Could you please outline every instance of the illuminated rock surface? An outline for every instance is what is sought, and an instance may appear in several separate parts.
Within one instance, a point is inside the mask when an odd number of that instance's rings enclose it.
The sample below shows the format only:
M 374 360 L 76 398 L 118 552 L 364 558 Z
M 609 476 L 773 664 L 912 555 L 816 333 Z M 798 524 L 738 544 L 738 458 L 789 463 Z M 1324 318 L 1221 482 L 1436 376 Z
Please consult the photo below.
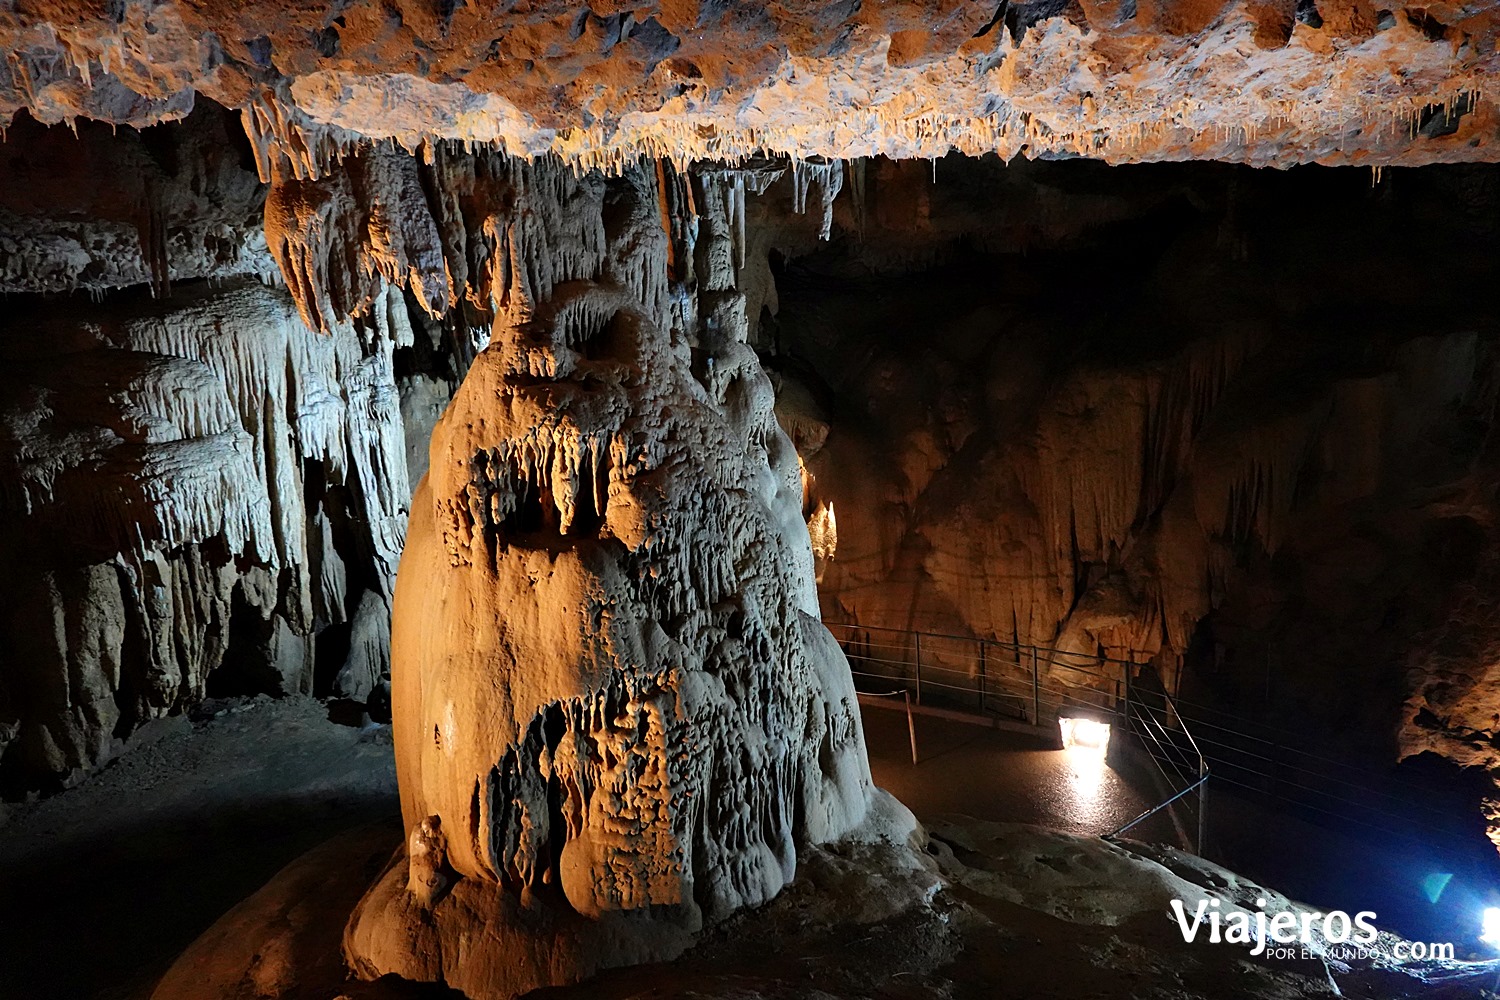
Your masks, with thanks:
M 611 182 L 497 160 L 468 161 L 460 182 L 490 193 L 484 231 L 501 234 L 510 250 L 487 292 L 502 317 L 433 435 L 431 471 L 416 496 L 397 588 L 393 642 L 393 710 L 408 847 L 354 914 L 346 947 L 358 973 L 444 981 L 472 996 L 506 996 L 613 965 L 675 955 L 704 923 L 771 899 L 795 873 L 798 843 L 836 841 L 863 823 L 872 793 L 851 680 L 839 649 L 818 620 L 794 451 L 774 420 L 771 388 L 746 342 L 742 305 L 731 285 L 729 230 L 710 213 L 694 239 L 673 243 L 661 206 L 682 203 L 683 188 L 641 171 Z M 669 285 L 673 253 L 699 264 L 697 298 Z M 716 314 L 711 341 L 688 337 L 700 302 Z
M 587 166 L 618 166 L 638 155 L 730 160 L 766 150 L 801 157 L 929 157 L 947 152 L 1094 156 L 1115 161 L 1218 158 L 1268 164 L 1304 162 L 1388 164 L 1493 159 L 1497 62 L 1493 5 L 1374 5 L 1361 0 L 1024 4 L 937 2 L 757 4 L 515 4 L 360 1 L 330 8 L 277 4 L 32 1 L 0 14 L 0 37 L 14 54 L 0 76 L 0 114 L 25 107 L 46 123 L 89 116 L 137 125 L 182 115 L 196 91 L 246 112 L 267 168 L 321 173 L 329 155 L 367 139 L 391 137 L 413 147 L 429 137 L 498 144 L 516 154 L 554 152 Z
M 917 628 L 1146 662 L 1185 699 L 1277 728 L 1283 741 L 1377 771 L 1426 752 L 1496 774 L 1493 615 L 1495 457 L 1481 428 L 1492 423 L 1493 325 L 1479 299 L 1433 293 L 1445 284 L 1488 288 L 1500 274 L 1492 251 L 1494 182 L 1484 169 L 1403 173 L 1374 188 L 1357 176 L 1264 174 L 1157 166 L 1135 172 L 1085 165 L 1000 164 L 953 160 L 937 165 L 874 163 L 863 179 L 864 200 L 848 195 L 835 206 L 833 244 L 819 250 L 812 222 L 776 211 L 790 196 L 784 185 L 753 205 L 748 237 L 766 305 L 756 337 L 782 390 L 777 405 L 810 473 L 809 515 L 830 505 L 838 512 L 838 551 L 819 577 L 825 616 L 846 623 Z M 953 642 L 954 663 L 972 684 L 979 658 Z M 1156 178 L 1127 196 L 1127 176 Z
M 981 224 L 945 230 L 927 176 L 949 152 L 1025 159 L 1188 160 L 1387 167 L 1495 158 L 1495 13 L 1487 5 L 1380 8 L 1355 0 L 1229 3 L 630 5 L 359 0 L 341 5 L 31 0 L 0 10 L 0 111 L 17 141 L 0 194 L 0 290 L 27 296 L 0 349 L 12 371 L 0 393 L 1 541 L 17 558 L 0 585 L 5 653 L 22 666 L 0 675 L 0 784 L 17 793 L 75 782 L 150 720 L 184 711 L 215 690 L 339 695 L 379 715 L 390 676 L 405 845 L 355 911 L 344 944 L 351 966 L 501 998 L 619 964 L 674 957 L 703 929 L 774 898 L 820 844 L 906 838 L 910 818 L 871 786 L 847 663 L 819 620 L 818 575 L 831 605 L 856 618 L 947 616 L 965 631 L 1154 662 L 1170 685 L 1210 619 L 1253 634 L 1262 596 L 1315 597 L 1329 634 L 1369 624 L 1338 599 L 1361 587 L 1396 607 L 1405 592 L 1377 587 L 1416 564 L 1418 581 L 1447 580 L 1404 622 L 1442 651 L 1401 680 L 1390 655 L 1367 690 L 1333 669 L 1299 694 L 1353 691 L 1345 717 L 1386 728 L 1374 755 L 1429 749 L 1495 770 L 1490 641 L 1487 452 L 1457 430 L 1493 424 L 1489 327 L 1403 330 L 1279 408 L 1251 398 L 1267 337 L 1251 324 L 1208 324 L 1133 366 L 1039 355 L 1023 335 L 992 357 L 958 342 L 948 370 L 837 325 L 792 336 L 823 354 L 844 394 L 887 406 L 889 439 L 848 443 L 823 392 L 783 370 L 783 417 L 806 449 L 806 470 L 777 421 L 758 349 L 773 355 L 780 264 L 832 239 L 851 269 L 909 275 L 969 236 L 994 253 L 1062 246 L 1184 195 L 1048 191 Z M 1361 505 L 1422 507 L 1377 561 L 1351 532 L 1323 550 L 1308 540 Z M 1214 280 L 1199 245 L 1171 259 L 1197 281 Z M 1474 288 L 1479 254 L 1456 251 L 1453 280 Z M 1383 637 L 1376 623 L 1338 651 L 1356 655 Z M 1062 288 L 1038 313 L 1066 312 L 1075 291 Z M 1394 285 L 1411 277 L 1396 267 L 1358 279 Z M 103 128 L 185 120 L 109 138 Z M 829 492 L 804 509 L 803 477 Z M 1473 567 L 1450 551 L 1474 543 Z
M 924 998 L 993 996 L 998 982 L 1027 997 L 1175 998 L 1353 996 L 1452 998 L 1475 996 L 1494 975 L 1495 963 L 1402 960 L 1411 943 L 1383 930 L 1358 959 L 1349 948 L 1329 941 L 1315 916 L 1305 958 L 1300 943 L 1278 957 L 1251 956 L 1247 947 L 1207 941 L 1208 922 L 1189 945 L 1169 915 L 1172 900 L 1183 900 L 1190 917 L 1202 900 L 1222 915 L 1268 913 L 1312 914 L 1320 912 L 1232 871 L 1177 851 L 1128 842 L 1117 845 L 1021 825 L 990 823 L 954 816 L 936 822 L 926 853 L 884 844 L 807 849 L 796 880 L 774 902 L 706 934 L 697 946 L 673 962 L 605 972 L 586 983 L 546 992 L 561 998 L 712 998 L 718 1000 L 810 997 L 855 1000 L 899 984 L 905 995 Z M 335 972 L 307 962 L 322 931 L 313 920 L 321 898 L 306 891 L 310 882 L 339 897 L 348 890 L 326 874 L 369 856 L 369 836 L 362 831 L 333 841 L 288 868 L 204 935 L 169 973 L 153 1000 L 269 994 L 296 989 L 344 990 L 348 996 L 413 997 L 420 994 L 390 980 L 379 993 L 339 983 Z
M 807 222 L 776 210 L 786 185 L 770 190 L 751 217 L 749 242 L 795 258 L 767 290 L 759 341 L 784 388 L 777 404 L 811 475 L 809 507 L 834 506 L 839 543 L 819 582 L 825 615 L 841 622 L 910 627 L 1153 663 L 1174 690 L 1182 663 L 1192 662 L 1185 695 L 1197 700 L 1220 683 L 1225 708 L 1248 715 L 1268 692 L 1379 739 L 1389 738 L 1389 691 L 1400 688 L 1403 652 L 1466 566 L 1441 538 L 1472 528 L 1475 546 L 1490 545 L 1473 509 L 1497 472 L 1473 426 L 1489 420 L 1488 386 L 1496 371 L 1482 306 L 1427 293 L 1448 278 L 1487 285 L 1500 271 L 1487 249 L 1488 189 L 1409 174 L 1382 192 L 1349 175 L 1324 182 L 1261 175 L 1251 189 L 1233 175 L 1160 168 L 1149 194 L 1125 199 L 1099 168 L 1058 171 L 945 161 L 935 183 L 924 168 L 881 163 L 865 203 L 839 202 L 832 248 L 818 249 Z M 1404 280 L 1372 287 L 1360 274 L 1400 274 Z M 1212 643 L 1228 648 L 1232 662 L 1213 664 Z
M 382 310 L 362 324 L 341 324 L 324 337 L 307 330 L 284 293 L 250 281 L 213 289 L 198 283 L 165 303 L 74 307 L 31 316 L 7 333 L 3 350 L 9 368 L 0 399 L 0 463 L 5 470 L 3 543 L 14 561 L 3 578 L 5 646 L 16 659 L 0 699 L 13 724 L 0 732 L 7 778 L 22 784 L 74 774 L 109 759 L 122 739 L 149 719 L 180 712 L 202 699 L 214 674 L 227 691 L 312 692 L 315 631 L 386 612 L 410 500 L 391 352 L 412 337 L 403 309 Z M 376 630 L 373 656 L 357 643 L 347 662 L 324 665 L 335 690 L 364 699 L 384 680 L 384 625 Z M 352 524 L 369 533 L 364 547 L 347 546 Z

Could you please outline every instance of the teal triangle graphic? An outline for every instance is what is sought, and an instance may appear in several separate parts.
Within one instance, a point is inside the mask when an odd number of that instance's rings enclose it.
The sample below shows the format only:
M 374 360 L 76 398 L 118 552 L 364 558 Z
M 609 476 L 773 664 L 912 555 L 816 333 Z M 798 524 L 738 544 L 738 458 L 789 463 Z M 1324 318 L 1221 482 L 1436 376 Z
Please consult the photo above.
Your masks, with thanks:
M 1435 904 L 1453 877 L 1452 873 L 1432 873 L 1423 878 L 1421 885 L 1424 893 L 1430 902 Z

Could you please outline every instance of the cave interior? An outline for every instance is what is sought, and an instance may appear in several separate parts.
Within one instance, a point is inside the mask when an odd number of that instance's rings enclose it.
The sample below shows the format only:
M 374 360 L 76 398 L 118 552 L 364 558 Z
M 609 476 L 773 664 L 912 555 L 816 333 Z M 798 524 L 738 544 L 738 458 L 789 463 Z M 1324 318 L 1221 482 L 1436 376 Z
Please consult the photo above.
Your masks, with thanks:
M 0 882 L 19 924 L 0 941 L 0 996 L 105 998 L 700 997 L 1493 996 L 1500 918 L 1500 375 L 1500 193 L 1497 29 L 1490 4 L 1378 7 L 1366 2 L 644 4 L 398 0 L 320 5 L 38 0 L 0 6 L 0 292 Z M 1377 911 L 1380 930 L 1352 957 L 1328 924 L 1291 955 L 1251 956 L 1177 937 L 1167 899 L 1247 914 Z

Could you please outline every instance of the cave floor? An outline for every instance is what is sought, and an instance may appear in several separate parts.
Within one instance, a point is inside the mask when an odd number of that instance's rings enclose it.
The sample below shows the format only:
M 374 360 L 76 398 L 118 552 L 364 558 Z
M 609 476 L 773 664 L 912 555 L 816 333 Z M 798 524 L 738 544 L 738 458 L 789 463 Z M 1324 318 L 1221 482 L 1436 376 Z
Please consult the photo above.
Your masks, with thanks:
M 1138 775 L 1128 776 L 1093 755 L 1064 751 L 1028 735 L 921 715 L 914 717 L 919 763 L 911 764 L 909 736 L 904 712 L 868 707 L 863 712 L 869 756 L 876 784 L 890 791 L 920 817 L 960 811 L 980 819 L 1042 825 L 1076 835 L 1098 835 L 1119 828 L 1160 800 L 1154 787 Z
M 816 851 L 793 887 L 765 911 L 740 917 L 671 966 L 620 971 L 558 996 L 992 996 L 1000 982 L 1015 996 L 1327 996 L 1306 970 L 1268 968 L 1172 942 L 1158 899 L 1117 925 L 1090 924 L 1118 893 L 1140 897 L 1163 863 L 1172 871 L 1191 863 L 1133 846 L 1115 849 L 1091 836 L 1137 814 L 1155 793 L 1135 775 L 1089 766 L 1025 737 L 919 717 L 920 764 L 911 765 L 904 715 L 882 709 L 864 712 L 874 777 L 929 823 L 948 890 L 899 859 Z M 307 892 L 311 870 L 343 869 L 344 875 L 319 883 L 318 951 L 332 954 L 347 911 L 400 834 L 389 728 L 337 726 L 313 699 L 257 700 L 219 706 L 219 714 L 162 722 L 113 764 L 66 793 L 0 813 L 0 889 L 15 919 L 0 938 L 0 997 L 144 998 L 178 955 L 240 901 Z M 1297 859 L 1322 858 L 1345 880 L 1390 878 L 1392 858 L 1356 840 L 1264 813 L 1222 794 L 1215 801 L 1215 840 L 1238 852 L 1249 842 L 1261 846 L 1261 868 L 1288 873 L 1293 885 L 1255 876 L 1298 897 L 1311 881 Z M 338 985 L 325 967 L 289 996 L 415 997 L 435 994 L 409 985 Z M 1355 996 L 1481 996 L 1471 980 L 1413 991 L 1407 978 Z M 1267 838 L 1294 837 L 1294 849 L 1265 852 Z M 1058 905 L 1078 907 L 1087 917 L 1080 925 Z M 1116 878 L 1143 879 L 1137 889 L 1121 889 Z M 1122 865 L 1125 876 L 1108 875 L 1098 867 Z M 1359 905 L 1320 897 L 1323 905 Z M 1216 874 L 1189 880 L 1213 885 Z
M 180 952 L 234 904 L 256 891 L 284 865 L 338 833 L 370 822 L 388 822 L 392 841 L 399 839 L 399 814 L 389 727 L 354 728 L 329 722 L 326 707 L 311 698 L 260 699 L 206 706 L 207 711 L 153 723 L 112 764 L 73 788 L 38 802 L 0 807 L 0 897 L 8 914 L 0 941 L 0 997 L 118 1000 L 146 995 Z
M 1213 860 L 1307 902 L 1352 913 L 1367 909 L 1379 915 L 1379 926 L 1421 941 L 1453 941 L 1461 947 L 1472 945 L 1480 929 L 1479 913 L 1487 906 L 1500 906 L 1500 860 L 1472 816 L 1455 816 L 1452 826 L 1416 840 L 1331 816 L 1300 815 L 1211 780 L 1207 855 Z M 863 714 L 873 777 L 923 819 L 956 812 L 986 821 L 1040 825 L 1080 836 L 1100 835 L 1118 828 L 1170 793 L 1128 753 L 1110 752 L 1108 764 L 1060 750 L 1030 736 L 938 718 L 916 716 L 919 763 L 912 765 L 905 714 L 887 709 L 866 709 Z M 1191 805 L 1180 817 L 1163 812 L 1128 832 L 1127 837 L 1153 842 L 1191 844 L 1194 819 Z

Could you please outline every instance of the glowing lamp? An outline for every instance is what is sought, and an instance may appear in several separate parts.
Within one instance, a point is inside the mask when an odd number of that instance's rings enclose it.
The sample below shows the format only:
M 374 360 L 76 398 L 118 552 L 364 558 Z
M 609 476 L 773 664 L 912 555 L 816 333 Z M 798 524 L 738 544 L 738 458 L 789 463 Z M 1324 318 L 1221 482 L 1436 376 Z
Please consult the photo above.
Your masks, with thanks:
M 1059 720 L 1061 728 L 1062 742 L 1065 749 L 1078 749 L 1103 755 L 1107 751 L 1111 729 L 1110 725 L 1087 717 L 1063 717 Z
M 1482 915 L 1482 926 L 1483 932 L 1479 940 L 1496 948 L 1500 948 L 1500 908 L 1490 907 L 1484 909 Z

